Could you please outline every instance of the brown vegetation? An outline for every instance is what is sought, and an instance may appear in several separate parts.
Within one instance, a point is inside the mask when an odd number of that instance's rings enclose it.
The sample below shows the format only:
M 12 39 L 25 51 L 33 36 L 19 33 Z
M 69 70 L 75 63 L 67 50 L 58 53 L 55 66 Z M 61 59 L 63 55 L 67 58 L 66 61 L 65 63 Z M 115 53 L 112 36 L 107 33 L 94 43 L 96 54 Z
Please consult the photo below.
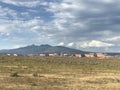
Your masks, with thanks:
M 104 60 L 106 59 L 99 60 L 98 58 L 89 58 L 91 59 L 85 58 L 65 57 L 46 57 L 34 56 L 30 57 L 26 56 L 15 56 L 17 57 L 11 56 L 0 56 L 0 90 L 120 90 L 120 59 L 114 58 Z

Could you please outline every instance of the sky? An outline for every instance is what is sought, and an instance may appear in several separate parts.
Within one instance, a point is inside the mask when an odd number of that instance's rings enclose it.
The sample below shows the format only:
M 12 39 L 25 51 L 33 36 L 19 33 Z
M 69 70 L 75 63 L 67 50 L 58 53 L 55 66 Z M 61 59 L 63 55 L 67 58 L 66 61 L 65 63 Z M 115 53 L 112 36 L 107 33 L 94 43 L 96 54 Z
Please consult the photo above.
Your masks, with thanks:
M 17 48 L 33 44 L 39 45 L 44 44 L 49 44 L 54 46 L 59 45 L 86 51 L 105 52 L 120 52 L 120 0 L 0 0 L 0 49 L 4 49 Z

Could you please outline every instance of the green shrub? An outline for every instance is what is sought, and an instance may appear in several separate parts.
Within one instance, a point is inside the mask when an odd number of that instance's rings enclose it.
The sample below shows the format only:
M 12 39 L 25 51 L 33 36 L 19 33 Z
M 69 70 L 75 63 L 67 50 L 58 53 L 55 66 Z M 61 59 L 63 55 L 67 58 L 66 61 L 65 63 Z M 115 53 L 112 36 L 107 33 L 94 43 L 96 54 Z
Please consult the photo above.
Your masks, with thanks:
M 36 72 L 32 74 L 32 76 L 37 77 L 39 76 L 37 72 Z
M 18 77 L 18 75 L 19 77 L 18 72 L 14 71 L 15 72 L 11 72 L 10 76 L 13 77 Z

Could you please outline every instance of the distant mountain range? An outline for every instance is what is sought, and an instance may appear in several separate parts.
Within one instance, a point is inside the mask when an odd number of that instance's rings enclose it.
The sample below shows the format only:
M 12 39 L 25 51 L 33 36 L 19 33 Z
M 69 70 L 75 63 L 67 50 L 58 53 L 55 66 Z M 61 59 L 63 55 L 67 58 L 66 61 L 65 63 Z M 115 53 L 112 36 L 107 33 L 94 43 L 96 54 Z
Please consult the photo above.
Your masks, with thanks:
M 59 54 L 62 53 L 72 54 L 79 53 L 84 54 L 85 52 L 80 50 L 68 48 L 69 47 L 59 46 L 52 46 L 45 44 L 47 45 L 42 45 L 38 46 L 36 45 L 32 45 L 28 46 L 15 49 L 4 50 L 0 50 L 0 53 L 4 53 L 5 55 L 5 53 L 14 54 L 20 54 L 22 55 L 35 54 L 33 55 L 42 54 L 57 53 Z
M 91 52 L 87 52 L 79 50 L 66 47 L 62 46 L 53 46 L 46 44 L 45 45 L 41 45 L 39 46 L 35 45 L 25 46 L 27 47 L 22 47 L 14 49 L 12 49 L 0 50 L 0 53 L 3 54 L 9 54 L 7 53 L 12 54 L 18 54 L 23 55 L 34 54 L 32 55 L 45 54 L 55 53 L 59 54 L 63 53 L 64 55 L 64 53 L 71 54 L 78 54 L 76 53 L 82 54 L 89 53 Z M 120 53 L 105 53 L 112 56 L 119 55 L 120 57 Z

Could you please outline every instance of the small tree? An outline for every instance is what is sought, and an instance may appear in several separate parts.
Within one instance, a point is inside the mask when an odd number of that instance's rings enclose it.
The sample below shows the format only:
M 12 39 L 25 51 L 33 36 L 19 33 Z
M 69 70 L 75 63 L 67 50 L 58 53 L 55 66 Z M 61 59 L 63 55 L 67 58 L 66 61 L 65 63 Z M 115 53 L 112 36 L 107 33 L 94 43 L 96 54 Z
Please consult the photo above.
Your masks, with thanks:
M 18 77 L 18 75 L 19 77 L 18 72 L 14 71 L 15 72 L 11 72 L 10 76 L 13 77 Z

